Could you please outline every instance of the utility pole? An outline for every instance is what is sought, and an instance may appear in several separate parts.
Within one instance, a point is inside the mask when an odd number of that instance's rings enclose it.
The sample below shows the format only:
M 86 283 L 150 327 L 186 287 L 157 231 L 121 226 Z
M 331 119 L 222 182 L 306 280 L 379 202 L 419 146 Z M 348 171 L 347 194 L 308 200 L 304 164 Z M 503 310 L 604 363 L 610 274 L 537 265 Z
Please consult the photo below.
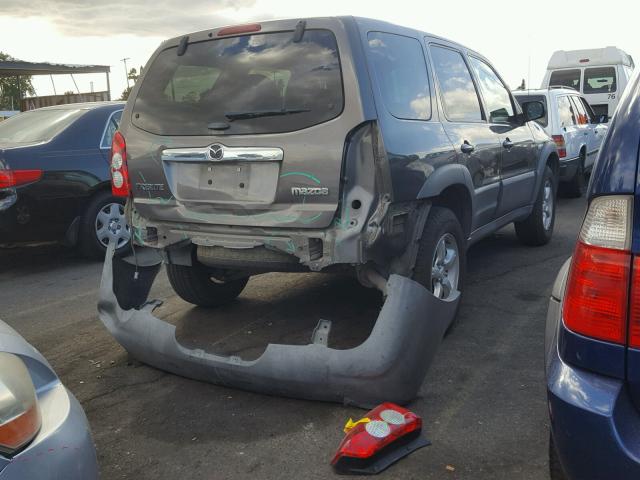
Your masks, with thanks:
M 120 60 L 124 63 L 124 65 L 125 73 L 127 85 L 127 88 L 129 88 L 130 84 L 129 85 L 129 80 L 127 64 L 126 61 L 131 59 L 127 57 Z

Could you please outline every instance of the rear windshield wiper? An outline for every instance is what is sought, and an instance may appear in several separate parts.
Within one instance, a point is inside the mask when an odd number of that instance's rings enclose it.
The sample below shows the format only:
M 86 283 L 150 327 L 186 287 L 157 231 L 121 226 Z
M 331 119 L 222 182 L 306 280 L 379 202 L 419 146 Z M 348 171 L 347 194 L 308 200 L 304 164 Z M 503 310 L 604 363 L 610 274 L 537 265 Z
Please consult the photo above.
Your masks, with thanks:
M 309 109 L 282 109 L 280 110 L 265 110 L 257 111 L 235 112 L 225 112 L 225 117 L 231 121 L 235 120 L 248 119 L 273 116 L 278 116 L 309 112 Z

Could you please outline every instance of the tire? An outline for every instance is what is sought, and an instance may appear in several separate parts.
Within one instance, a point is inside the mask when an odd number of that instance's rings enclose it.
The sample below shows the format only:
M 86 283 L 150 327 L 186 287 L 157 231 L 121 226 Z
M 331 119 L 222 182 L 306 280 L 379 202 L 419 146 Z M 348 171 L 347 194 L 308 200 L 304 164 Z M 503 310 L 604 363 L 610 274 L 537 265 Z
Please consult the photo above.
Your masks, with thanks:
M 434 206 L 429 213 L 419 244 L 414 270 L 412 278 L 440 298 L 446 298 L 456 290 L 462 292 L 466 270 L 466 242 L 461 225 L 454 213 L 447 208 Z M 438 278 L 433 274 L 434 267 L 444 267 L 442 272 L 451 286 L 456 288 L 443 288 L 446 282 L 444 278 Z M 441 256 L 436 250 L 444 241 L 445 253 L 444 261 L 439 261 Z M 457 275 L 454 275 L 456 268 L 455 260 L 457 260 Z M 458 259 L 450 257 L 454 252 Z
M 515 228 L 518 239 L 525 245 L 536 246 L 545 245 L 551 240 L 555 221 L 556 197 L 557 183 L 556 178 L 549 166 L 546 166 L 536 201 L 533 207 L 531 214 L 524 220 L 515 222 Z M 550 216 L 548 222 L 546 219 Z
M 131 233 L 125 217 L 124 210 L 125 201 L 121 198 L 115 197 L 108 191 L 100 191 L 92 197 L 82 217 L 79 234 L 79 244 L 82 255 L 92 258 L 104 258 L 110 237 L 119 242 L 119 246 L 116 250 L 116 255 L 123 255 L 130 250 L 130 244 Z
M 569 181 L 562 184 L 562 191 L 563 195 L 569 198 L 579 198 L 583 196 L 586 190 L 586 182 L 584 166 L 585 162 L 585 155 L 584 151 L 581 151 L 576 172 L 573 178 Z
M 549 448 L 548 452 L 549 460 L 549 472 L 551 480 L 568 480 L 562 468 L 555 446 L 552 434 L 550 432 L 549 437 Z
M 200 264 L 196 264 L 189 266 L 167 264 L 166 269 L 170 284 L 177 295 L 187 302 L 203 307 L 213 307 L 222 305 L 230 302 L 236 298 L 244 289 L 248 281 L 249 277 L 229 281 L 221 283 L 213 280 L 211 276 L 210 271 Z

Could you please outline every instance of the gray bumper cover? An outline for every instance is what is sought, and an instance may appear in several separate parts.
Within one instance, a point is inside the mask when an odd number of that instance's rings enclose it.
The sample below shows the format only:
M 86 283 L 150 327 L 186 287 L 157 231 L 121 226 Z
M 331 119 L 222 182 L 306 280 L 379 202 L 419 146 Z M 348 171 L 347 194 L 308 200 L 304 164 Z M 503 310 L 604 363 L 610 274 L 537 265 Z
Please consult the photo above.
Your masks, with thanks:
M 130 270 L 114 269 L 116 262 L 134 263 L 132 259 L 114 258 L 111 246 L 107 253 L 102 276 L 98 308 L 100 319 L 119 343 L 135 358 L 157 368 L 190 378 L 263 393 L 309 399 L 338 402 L 367 407 L 386 401 L 404 404 L 415 398 L 446 329 L 456 313 L 459 294 L 447 301 L 437 299 L 421 285 L 405 277 L 392 274 L 386 284 L 386 299 L 370 335 L 363 343 L 352 349 L 338 350 L 319 344 L 310 344 L 305 346 L 269 344 L 259 359 L 251 361 L 208 353 L 203 350 L 184 348 L 176 339 L 174 326 L 152 315 L 159 302 L 140 302 L 141 308 L 124 310 L 114 294 L 114 279 L 119 292 L 139 289 L 145 298 L 157 273 L 160 260 L 143 261 L 138 252 L 139 278 L 135 280 Z

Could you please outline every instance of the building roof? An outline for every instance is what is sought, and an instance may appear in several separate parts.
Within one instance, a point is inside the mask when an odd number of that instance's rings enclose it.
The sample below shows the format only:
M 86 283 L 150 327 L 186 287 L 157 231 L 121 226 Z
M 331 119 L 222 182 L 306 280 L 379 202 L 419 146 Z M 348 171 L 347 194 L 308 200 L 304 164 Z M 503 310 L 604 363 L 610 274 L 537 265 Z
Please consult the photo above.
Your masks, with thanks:
M 0 61 L 0 77 L 16 76 L 23 75 L 40 75 L 63 74 L 105 73 L 110 73 L 110 66 L 98 65 L 86 65 L 64 64 L 29 62 L 14 60 L 9 61 Z

